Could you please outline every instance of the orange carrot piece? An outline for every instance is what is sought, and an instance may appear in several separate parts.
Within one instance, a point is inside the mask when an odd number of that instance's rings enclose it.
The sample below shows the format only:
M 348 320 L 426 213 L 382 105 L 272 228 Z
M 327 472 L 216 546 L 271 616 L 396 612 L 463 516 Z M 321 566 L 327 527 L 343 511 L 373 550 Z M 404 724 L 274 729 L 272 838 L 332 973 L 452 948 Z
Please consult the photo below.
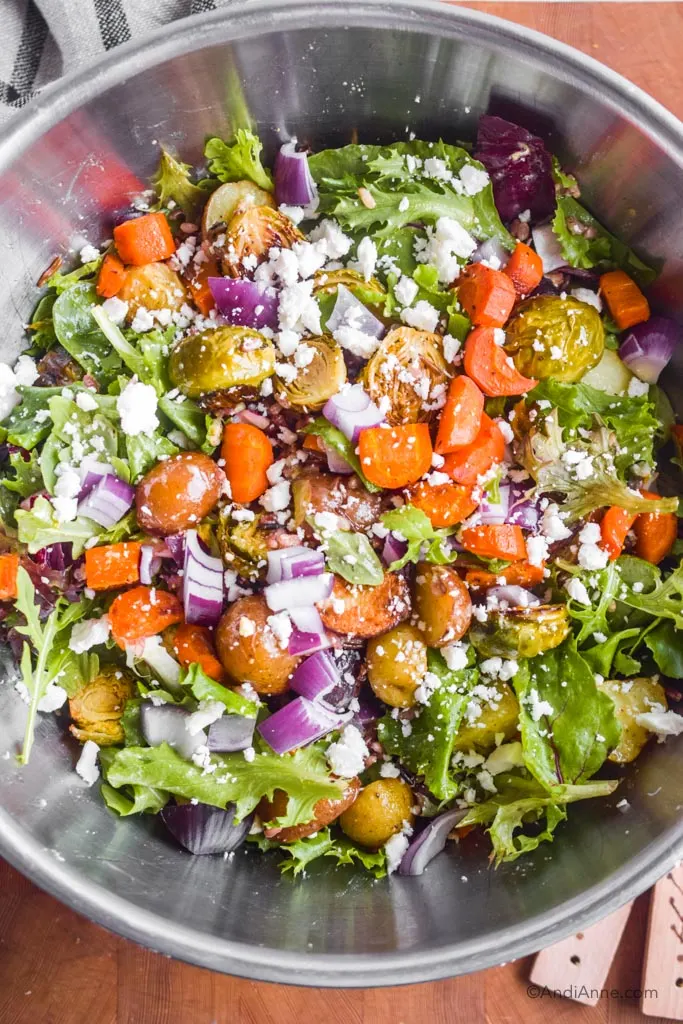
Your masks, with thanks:
M 188 287 L 193 301 L 203 316 L 208 316 L 211 310 L 215 308 L 215 300 L 208 284 L 208 277 L 222 276 L 216 258 L 212 256 L 199 265 L 199 269 L 188 282 Z
M 520 561 L 525 560 L 527 556 L 526 545 L 522 529 L 518 526 L 506 524 L 484 525 L 468 528 L 462 531 L 460 542 L 466 550 L 482 558 L 501 559 L 508 561 Z
M 614 270 L 600 276 L 600 289 L 606 301 L 610 314 L 621 331 L 650 318 L 650 308 L 647 300 L 636 283 L 623 270 Z
M 168 627 L 183 620 L 183 610 L 179 599 L 172 593 L 147 586 L 139 586 L 121 593 L 113 601 L 108 614 L 113 638 L 120 647 L 124 648 L 126 644 L 158 634 Z
M 471 590 L 479 591 L 486 590 L 498 584 L 500 579 L 504 579 L 506 584 L 519 586 L 529 589 L 542 583 L 544 579 L 544 565 L 537 566 L 525 561 L 518 561 L 502 569 L 500 573 L 496 574 L 483 570 L 468 570 L 465 575 L 465 581 Z
M 474 381 L 467 376 L 461 375 L 451 379 L 447 400 L 441 414 L 434 450 L 439 454 L 444 455 L 473 442 L 479 433 L 484 407 L 484 396 Z
M 108 253 L 104 258 L 98 276 L 96 286 L 96 291 L 98 295 L 104 298 L 110 298 L 116 296 L 122 288 L 125 282 L 127 274 L 126 268 L 120 258 L 116 255 L 112 253 Z
M 398 425 L 390 428 L 380 426 L 367 428 L 361 431 L 359 438 L 359 455 L 363 473 L 370 482 L 380 487 L 392 489 L 405 487 L 415 482 L 430 469 L 433 451 L 428 425 L 424 423 Z
M 635 553 L 638 557 L 657 565 L 670 553 L 678 534 L 678 516 L 674 513 L 642 513 L 637 516 L 633 527 L 636 538 Z M 660 496 L 651 492 L 641 491 L 643 497 L 655 500 Z
M 325 453 L 325 448 L 324 443 L 318 435 L 309 434 L 304 436 L 303 445 L 304 449 L 317 452 L 323 454 Z
M 494 329 L 485 327 L 478 327 L 470 332 L 466 341 L 464 355 L 464 370 L 470 376 L 487 397 L 498 397 L 522 394 L 532 390 L 537 384 L 536 380 L 525 377 L 517 371 L 511 358 L 500 345 L 496 343 Z
M 463 521 L 477 508 L 478 502 L 472 499 L 472 488 L 455 483 L 447 483 L 432 485 L 425 481 L 420 481 L 409 491 L 408 500 L 414 506 L 422 510 L 428 517 L 433 527 L 440 528 L 453 526 Z
M 19 565 L 19 555 L 11 553 L 0 555 L 0 600 L 10 600 L 16 598 L 17 594 L 17 576 Z
M 481 428 L 475 440 L 470 444 L 462 447 L 446 456 L 442 470 L 449 475 L 454 482 L 469 487 L 475 486 L 479 477 L 485 474 L 496 464 L 503 461 L 505 450 L 505 441 L 499 427 L 487 414 L 483 413 L 481 419 Z
M 237 422 L 225 424 L 221 449 L 221 456 L 225 463 L 224 468 L 231 490 L 232 499 L 241 504 L 247 504 L 255 500 L 265 492 L 269 485 L 266 472 L 273 462 L 273 451 L 271 443 L 264 431 L 250 424 Z
M 463 271 L 458 282 L 458 301 L 474 326 L 486 327 L 502 327 L 509 317 L 517 297 L 515 287 L 510 278 L 501 271 L 493 269 L 481 263 L 469 264 Z
M 518 242 L 516 247 L 503 271 L 511 279 L 518 297 L 526 296 L 537 288 L 543 278 L 543 265 L 541 257 L 529 246 L 522 242 Z
M 220 683 L 224 683 L 228 679 L 224 669 L 216 654 L 212 632 L 208 627 L 183 622 L 178 628 L 173 639 L 173 645 L 181 666 L 187 668 L 196 663 L 208 677 Z
M 121 542 L 87 549 L 85 553 L 85 565 L 86 585 L 93 590 L 108 590 L 139 582 L 139 572 L 140 552 L 143 545 L 139 542 Z
M 146 214 L 138 218 L 126 221 L 113 228 L 113 237 L 118 253 L 123 263 L 138 266 L 167 259 L 174 254 L 176 248 L 166 216 L 160 212 Z
M 636 520 L 636 516 L 617 506 L 611 506 L 606 510 L 600 524 L 601 536 L 601 547 L 608 553 L 610 561 L 616 560 L 622 552 L 627 534 Z

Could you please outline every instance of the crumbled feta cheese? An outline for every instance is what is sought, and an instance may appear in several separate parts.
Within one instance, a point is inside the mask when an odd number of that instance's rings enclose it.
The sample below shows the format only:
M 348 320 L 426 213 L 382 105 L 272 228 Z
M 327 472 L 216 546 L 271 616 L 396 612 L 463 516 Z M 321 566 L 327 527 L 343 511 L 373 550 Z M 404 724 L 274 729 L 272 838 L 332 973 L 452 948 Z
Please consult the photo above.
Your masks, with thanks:
M 185 728 L 192 735 L 196 735 L 203 732 L 206 728 L 221 717 L 225 711 L 225 706 L 221 701 L 201 700 L 198 705 L 198 709 L 190 715 L 185 721 Z
M 153 386 L 139 382 L 135 376 L 126 386 L 116 400 L 117 410 L 121 419 L 121 430 L 128 436 L 136 436 L 142 434 L 153 434 L 159 425 L 159 421 L 156 415 L 157 405 L 157 396 Z
M 650 711 L 637 715 L 635 719 L 636 724 L 663 738 L 672 735 L 676 736 L 683 733 L 683 716 L 669 710 L 665 710 L 660 704 Z
M 407 307 L 411 305 L 417 296 L 419 291 L 419 287 L 415 281 L 410 277 L 403 274 L 394 288 L 394 295 L 401 306 Z
M 298 275 L 303 279 L 308 278 L 322 268 L 327 259 L 327 243 L 323 240 L 313 243 L 306 241 L 295 242 L 292 249 L 296 259 Z
M 358 245 L 357 250 L 357 260 L 360 271 L 365 281 L 369 281 L 374 273 L 378 255 L 376 243 L 368 236 L 364 236 Z
M 336 260 L 347 255 L 352 245 L 352 240 L 344 234 L 338 224 L 334 221 L 330 219 L 323 219 L 309 234 L 309 239 L 313 242 L 324 240 L 327 244 L 327 249 L 328 255 L 331 260 Z
M 598 544 L 601 539 L 601 532 L 600 525 L 596 523 L 590 522 L 583 526 L 578 536 L 579 542 L 583 544 Z
M 572 289 L 571 294 L 574 298 L 581 302 L 591 305 L 599 312 L 601 312 L 603 304 L 599 295 L 595 292 L 586 288 L 580 287 Z
M 279 210 L 286 216 L 297 226 L 304 218 L 304 209 L 300 206 L 292 206 L 285 204 L 280 204 Z
M 629 383 L 627 394 L 631 397 L 641 397 L 647 395 L 649 391 L 649 383 L 640 380 L 636 377 L 632 377 Z
M 416 244 L 415 251 L 418 262 L 429 264 L 436 267 L 440 282 L 450 284 L 460 273 L 459 259 L 468 259 L 477 247 L 477 242 L 455 219 L 442 217 L 437 220 L 435 227 L 426 229 L 426 238 L 420 239 Z
M 427 704 L 435 691 L 441 684 L 441 679 L 434 672 L 427 671 L 414 692 L 415 699 L 418 703 Z
M 155 326 L 153 313 L 140 305 L 137 310 L 130 326 L 133 331 L 137 333 L 143 333 L 152 330 Z
M 85 781 L 88 786 L 92 786 L 97 780 L 100 774 L 99 768 L 97 764 L 97 760 L 100 748 L 93 740 L 87 740 L 84 745 L 79 759 L 76 765 L 75 769 L 78 775 Z
M 68 647 L 76 654 L 81 654 L 96 646 L 106 643 L 111 631 L 110 623 L 107 614 L 99 618 L 82 620 L 75 623 L 72 629 Z
M 264 509 L 269 512 L 277 512 L 288 508 L 290 503 L 291 495 L 290 483 L 286 480 L 281 480 L 269 488 L 259 500 Z
M 498 656 L 494 656 L 481 662 L 479 667 L 484 675 L 504 681 L 508 681 L 516 675 L 519 669 L 518 663 L 515 659 L 505 660 Z
M 302 343 L 298 347 L 294 355 L 294 363 L 297 368 L 301 369 L 311 364 L 314 359 L 316 354 L 316 350 L 313 346 Z
M 476 774 L 477 782 L 484 791 L 496 794 L 497 790 L 491 774 L 487 769 L 483 769 Z
M 29 356 L 21 355 L 12 369 L 7 363 L 0 363 L 0 420 L 4 420 L 20 401 L 20 396 L 16 389 L 19 385 L 32 385 L 39 375 L 34 362 Z
M 540 567 L 548 555 L 549 546 L 546 538 L 540 534 L 536 536 L 528 536 L 526 540 L 526 545 L 527 557 L 530 563 L 535 566 Z
M 391 761 L 382 762 L 379 773 L 382 778 L 396 778 L 400 777 L 400 769 Z
M 312 293 L 314 281 L 310 279 L 285 286 L 281 291 L 278 308 L 279 330 L 309 331 L 314 335 L 320 335 L 321 331 L 320 316 L 320 309 Z
M 114 324 L 119 325 L 125 321 L 129 306 L 128 302 L 122 300 L 115 296 L 105 300 L 102 304 L 102 309 Z
M 571 577 L 565 585 L 565 589 L 571 599 L 585 606 L 591 606 L 591 601 L 588 592 L 583 582 L 575 577 Z
M 502 744 L 496 747 L 488 757 L 485 763 L 485 769 L 491 776 L 495 776 L 501 773 L 510 771 L 518 767 L 522 767 L 524 763 L 522 753 L 522 745 L 518 740 L 513 742 Z
M 90 243 L 88 243 L 82 247 L 79 253 L 82 265 L 83 264 L 92 262 L 100 257 L 100 251 Z
M 340 346 L 359 358 L 366 359 L 373 355 L 379 346 L 379 338 L 366 334 L 355 326 L 342 324 L 332 332 L 335 340 Z
M 444 357 L 447 362 L 452 363 L 461 348 L 461 341 L 449 334 L 446 334 L 443 339 L 443 351 Z
M 275 336 L 275 342 L 277 347 L 284 357 L 288 358 L 294 354 L 301 340 L 300 335 L 294 331 L 290 330 L 284 330 L 278 332 Z
M 285 610 L 278 613 L 268 616 L 267 621 L 268 626 L 275 637 L 280 648 L 286 651 L 293 630 L 293 626 L 289 615 Z
M 594 544 L 580 544 L 578 554 L 578 562 L 581 567 L 590 570 L 599 570 L 605 568 L 609 560 L 608 553 Z
M 438 323 L 439 317 L 439 311 L 425 300 L 420 300 L 413 308 L 403 309 L 401 312 L 401 319 L 410 326 L 420 330 L 434 332 Z
M 470 164 L 466 164 L 460 169 L 459 178 L 466 195 L 472 196 L 476 195 L 486 187 L 490 180 L 489 175 L 485 170 L 477 168 Z
M 255 631 L 255 621 L 244 615 L 240 617 L 238 629 L 239 635 L 242 637 L 248 637 L 254 635 Z
M 409 208 L 409 200 L 407 196 L 404 196 L 400 201 L 398 207 L 399 212 L 406 212 Z
M 457 671 L 467 667 L 468 661 L 468 654 L 467 647 L 462 643 L 458 641 L 443 647 L 441 651 L 448 668 L 452 671 Z
M 64 705 L 67 699 L 67 692 L 53 680 L 49 684 L 43 696 L 39 701 L 37 707 L 38 711 L 45 713 L 53 713 Z
M 77 407 L 83 411 L 88 412 L 96 410 L 98 407 L 98 403 L 90 392 L 86 391 L 79 391 L 76 395 L 75 400 Z
M 541 699 L 536 688 L 531 688 L 524 699 L 528 706 L 532 718 L 534 722 L 538 722 L 543 715 L 550 715 L 554 714 L 554 709 L 552 705 L 549 701 Z
M 508 422 L 501 418 L 497 418 L 495 421 L 500 430 L 506 444 L 511 444 L 514 439 L 514 431 Z
M 405 853 L 409 845 L 409 838 L 412 833 L 412 828 L 408 822 L 404 822 L 403 828 L 402 832 L 395 834 L 385 843 L 384 848 L 386 855 L 386 859 L 387 873 L 390 875 L 398 869 Z
M 332 743 L 327 749 L 326 756 L 330 769 L 335 775 L 345 778 L 352 778 L 363 771 L 369 751 L 361 733 L 354 725 L 346 725 L 337 741 Z
M 564 540 L 570 537 L 572 531 L 566 527 L 561 517 L 558 506 L 551 502 L 543 512 L 542 523 L 542 531 L 545 537 L 551 542 Z

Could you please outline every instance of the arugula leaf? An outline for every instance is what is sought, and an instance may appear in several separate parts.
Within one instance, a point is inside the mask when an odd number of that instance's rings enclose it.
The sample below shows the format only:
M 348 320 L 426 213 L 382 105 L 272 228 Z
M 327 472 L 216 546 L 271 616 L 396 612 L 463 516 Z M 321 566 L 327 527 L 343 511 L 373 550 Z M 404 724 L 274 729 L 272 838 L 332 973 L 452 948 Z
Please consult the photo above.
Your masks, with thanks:
M 532 775 L 551 793 L 559 786 L 579 783 L 591 778 L 604 762 L 610 750 L 617 746 L 621 734 L 611 699 L 597 688 L 593 672 L 578 652 L 573 638 L 568 638 L 562 645 L 522 663 L 512 683 L 520 702 L 520 727 L 525 765 Z
M 570 266 L 587 269 L 600 265 L 603 269 L 614 268 L 624 269 L 642 288 L 650 285 L 656 276 L 656 272 L 648 266 L 622 241 L 613 235 L 575 199 L 568 195 L 559 195 L 557 199 L 557 206 L 552 225 L 554 233 L 558 237 L 564 258 Z M 573 229 L 577 225 L 590 229 L 590 237 Z
M 53 316 L 55 333 L 61 345 L 86 371 L 94 376 L 102 383 L 110 383 L 121 368 L 121 359 L 93 316 L 93 310 L 97 308 L 97 296 L 93 285 L 83 282 L 76 282 L 60 294 L 53 308 Z
M 389 571 L 394 571 L 401 568 L 409 562 L 417 562 L 423 559 L 436 564 L 448 564 L 456 559 L 457 552 L 448 548 L 446 542 L 453 531 L 449 529 L 435 529 L 424 512 L 409 504 L 386 513 L 382 517 L 382 525 L 393 533 L 398 534 L 407 542 L 408 546 L 405 554 L 389 566 Z
M 672 621 L 661 621 L 655 628 L 647 633 L 644 641 L 651 652 L 659 670 L 665 675 L 673 679 L 683 679 L 683 631 L 678 630 Z
M 386 854 L 384 848 L 374 851 L 363 849 L 344 836 L 332 833 L 328 826 L 313 835 L 278 847 L 288 857 L 278 864 L 283 874 L 291 871 L 294 877 L 301 875 L 312 861 L 322 857 L 331 857 L 336 858 L 337 865 L 354 865 L 359 864 L 379 878 L 386 876 Z
M 248 699 L 235 690 L 230 689 L 216 682 L 206 675 L 198 664 L 192 663 L 182 683 L 189 689 L 197 701 L 206 700 L 222 703 L 229 714 L 234 714 L 246 717 L 256 717 L 259 709 L 259 704 Z
M 260 156 L 263 144 L 251 131 L 239 128 L 235 134 L 235 140 L 229 144 L 216 137 L 209 139 L 205 147 L 204 154 L 208 161 L 210 172 L 224 182 L 248 179 L 266 191 L 272 191 L 273 183 L 270 173 L 263 167 Z
M 293 754 L 282 757 L 266 752 L 258 752 L 253 762 L 247 762 L 241 754 L 212 755 L 211 762 L 217 766 L 216 771 L 209 773 L 184 759 L 166 744 L 156 747 L 127 747 L 117 751 L 106 771 L 106 781 L 116 789 L 130 785 L 144 785 L 224 809 L 228 803 L 236 803 L 236 820 L 241 820 L 254 809 L 263 795 L 271 799 L 275 789 L 283 789 L 289 796 L 287 811 L 278 821 L 283 826 L 299 824 L 312 820 L 316 803 L 322 799 L 340 799 L 345 783 L 331 778 L 323 752 L 315 747 L 301 748 Z
M 30 451 L 49 435 L 53 425 L 49 414 L 49 401 L 52 397 L 61 395 L 62 389 L 19 385 L 16 389 L 22 400 L 11 412 L 4 422 L 7 433 L 7 441 L 11 444 L 16 445 Z
M 373 493 L 381 491 L 379 487 L 369 482 L 362 471 L 361 465 L 353 444 L 347 439 L 343 433 L 321 416 L 302 429 L 301 433 L 320 436 L 324 442 L 347 461 L 359 478 L 368 492 Z
M 431 648 L 428 652 L 428 671 L 435 676 L 437 685 L 426 704 L 420 708 L 419 714 L 407 724 L 386 714 L 378 723 L 378 737 L 387 753 L 398 758 L 411 771 L 424 777 L 425 784 L 438 800 L 449 801 L 459 792 L 459 786 L 451 772 L 451 759 L 457 732 L 472 690 L 478 679 L 478 672 L 474 667 L 455 671 L 448 669 L 442 655 Z
M 183 212 L 188 221 L 192 221 L 207 198 L 207 192 L 193 183 L 190 177 L 191 167 L 176 158 L 162 146 L 159 164 L 155 175 L 151 178 L 151 182 L 159 197 L 160 206 L 168 207 L 169 201 L 173 201 Z
M 382 583 L 384 576 L 383 566 L 366 535 L 349 531 L 340 530 L 325 536 L 324 547 L 327 564 L 330 571 L 335 573 L 353 584 L 371 586 L 376 586 Z

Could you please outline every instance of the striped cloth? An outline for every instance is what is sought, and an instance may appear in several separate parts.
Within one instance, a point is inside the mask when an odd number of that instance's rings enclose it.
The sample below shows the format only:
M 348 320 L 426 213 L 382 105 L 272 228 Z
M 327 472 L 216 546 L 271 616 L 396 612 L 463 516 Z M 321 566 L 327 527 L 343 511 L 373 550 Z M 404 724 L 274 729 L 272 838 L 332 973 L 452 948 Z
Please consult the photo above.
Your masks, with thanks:
M 5 123 L 20 108 L 29 102 L 41 87 L 80 66 L 95 61 L 104 52 L 132 38 L 149 32 L 173 20 L 214 9 L 230 0 L 0 0 L 0 32 L 4 43 L 0 50 L 0 124 Z

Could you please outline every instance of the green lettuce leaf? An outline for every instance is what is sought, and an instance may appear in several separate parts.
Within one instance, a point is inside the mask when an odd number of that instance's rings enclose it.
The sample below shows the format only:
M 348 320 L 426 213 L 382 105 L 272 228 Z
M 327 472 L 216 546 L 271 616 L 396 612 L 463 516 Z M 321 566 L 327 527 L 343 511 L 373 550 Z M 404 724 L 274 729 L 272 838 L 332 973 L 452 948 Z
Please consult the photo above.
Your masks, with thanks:
M 302 429 L 301 433 L 320 436 L 324 442 L 348 462 L 358 476 L 368 492 L 373 493 L 378 492 L 382 489 L 369 482 L 362 471 L 360 461 L 355 451 L 355 446 L 347 439 L 343 433 L 321 416 Z
M 93 521 L 80 516 L 71 522 L 61 523 L 56 518 L 53 507 L 45 497 L 39 496 L 30 510 L 17 509 L 15 513 L 18 529 L 19 542 L 27 545 L 30 554 L 34 554 L 42 548 L 57 543 L 72 543 L 73 547 L 72 552 L 75 559 L 83 553 L 86 541 L 96 536 L 102 543 L 115 543 L 131 537 L 138 529 L 134 509 L 109 530 L 105 531 Z
M 335 858 L 337 865 L 360 865 L 373 874 L 377 879 L 386 876 L 386 854 L 383 848 L 373 851 L 361 848 L 341 834 L 333 834 L 328 826 L 313 835 L 278 847 L 287 856 L 279 865 L 283 873 L 291 872 L 295 877 L 303 874 L 310 863 L 322 857 L 330 857 Z
M 181 403 L 166 396 L 159 399 L 158 406 L 159 411 L 170 421 L 172 425 L 181 430 L 193 445 L 204 450 L 207 442 L 207 432 L 211 419 L 193 401 L 188 399 Z
M 58 270 L 50 276 L 46 283 L 49 288 L 53 289 L 57 297 L 64 293 L 77 283 L 93 283 L 96 277 L 104 257 L 100 255 L 98 258 L 77 267 L 69 272 L 63 273 Z
M 558 196 L 556 211 L 552 224 L 553 230 L 559 241 L 563 255 L 569 265 L 577 268 L 590 269 L 597 266 L 605 270 L 617 268 L 622 269 L 642 287 L 650 285 L 656 276 L 656 272 L 648 266 L 622 241 L 605 229 L 594 216 L 570 195 Z M 582 225 L 589 229 L 591 237 L 572 229 L 574 225 Z
M 25 460 L 22 454 L 16 451 L 11 451 L 9 455 L 9 466 L 14 475 L 5 477 L 0 482 L 0 486 L 24 498 L 30 496 L 43 487 L 43 479 L 36 450 L 32 450 L 28 460 Z
M 429 790 L 441 801 L 451 800 L 459 791 L 459 785 L 455 780 L 451 771 L 451 759 L 457 732 L 472 690 L 478 680 L 478 671 L 472 667 L 456 671 L 449 670 L 441 654 L 435 650 L 428 650 L 428 670 L 438 678 L 438 684 L 426 704 L 419 709 L 419 714 L 408 723 L 393 718 L 389 713 L 378 722 L 378 737 L 387 753 L 398 758 L 409 770 L 422 777 Z
M 136 482 L 163 458 L 167 458 L 178 453 L 180 449 L 158 430 L 151 434 L 126 435 L 125 444 L 131 482 Z
M 225 706 L 227 713 L 250 717 L 256 717 L 259 709 L 259 704 L 245 697 L 237 691 L 224 686 L 207 676 L 197 663 L 191 665 L 183 681 L 183 685 L 189 689 L 197 701 L 205 700 L 219 702 Z
M 651 652 L 657 666 L 663 674 L 673 679 L 683 679 L 683 630 L 678 630 L 671 620 L 662 620 L 653 630 L 649 631 L 645 637 L 645 643 Z
M 48 405 L 52 427 L 41 453 L 40 466 L 46 487 L 53 494 L 56 482 L 56 466 L 61 462 L 80 464 L 84 456 L 89 455 L 101 461 L 108 461 L 118 453 L 118 432 L 112 421 L 112 416 L 118 419 L 114 399 L 110 396 L 100 396 L 97 409 L 90 411 L 81 410 L 74 400 L 61 394 L 49 399 Z M 102 406 L 107 409 L 106 413 L 101 411 Z
M 423 560 L 437 564 L 446 564 L 456 560 L 457 552 L 446 544 L 447 539 L 454 531 L 450 529 L 435 529 L 424 512 L 408 504 L 384 514 L 382 518 L 382 525 L 387 529 L 402 536 L 408 544 L 406 552 L 400 559 L 392 563 L 388 570 L 394 571 L 403 567 L 408 563 Z
M 174 202 L 183 212 L 188 221 L 192 221 L 199 211 L 206 200 L 208 193 L 193 183 L 190 177 L 191 167 L 176 158 L 162 146 L 160 159 L 157 171 L 151 180 L 159 198 L 159 206 L 167 208 L 170 201 Z
M 93 317 L 93 310 L 97 305 L 98 299 L 93 284 L 78 281 L 60 294 L 52 310 L 55 333 L 61 345 L 86 371 L 96 377 L 101 384 L 109 384 L 121 368 L 121 359 Z
M 49 388 L 19 385 L 16 390 L 21 397 L 21 401 L 4 421 L 4 427 L 7 431 L 7 442 L 30 451 L 49 435 L 52 428 L 52 423 L 49 413 L 49 402 L 52 397 L 61 395 L 62 387 Z
M 329 570 L 341 576 L 352 584 L 370 586 L 376 586 L 382 583 L 384 576 L 383 566 L 366 535 L 349 531 L 339 530 L 324 537 L 323 545 Z
M 229 144 L 216 137 L 209 139 L 205 147 L 204 154 L 209 162 L 209 171 L 223 182 L 235 181 L 247 179 L 266 191 L 272 191 L 273 183 L 270 173 L 263 167 L 260 156 L 262 149 L 262 143 L 251 131 L 240 128 L 235 132 L 235 140 Z

